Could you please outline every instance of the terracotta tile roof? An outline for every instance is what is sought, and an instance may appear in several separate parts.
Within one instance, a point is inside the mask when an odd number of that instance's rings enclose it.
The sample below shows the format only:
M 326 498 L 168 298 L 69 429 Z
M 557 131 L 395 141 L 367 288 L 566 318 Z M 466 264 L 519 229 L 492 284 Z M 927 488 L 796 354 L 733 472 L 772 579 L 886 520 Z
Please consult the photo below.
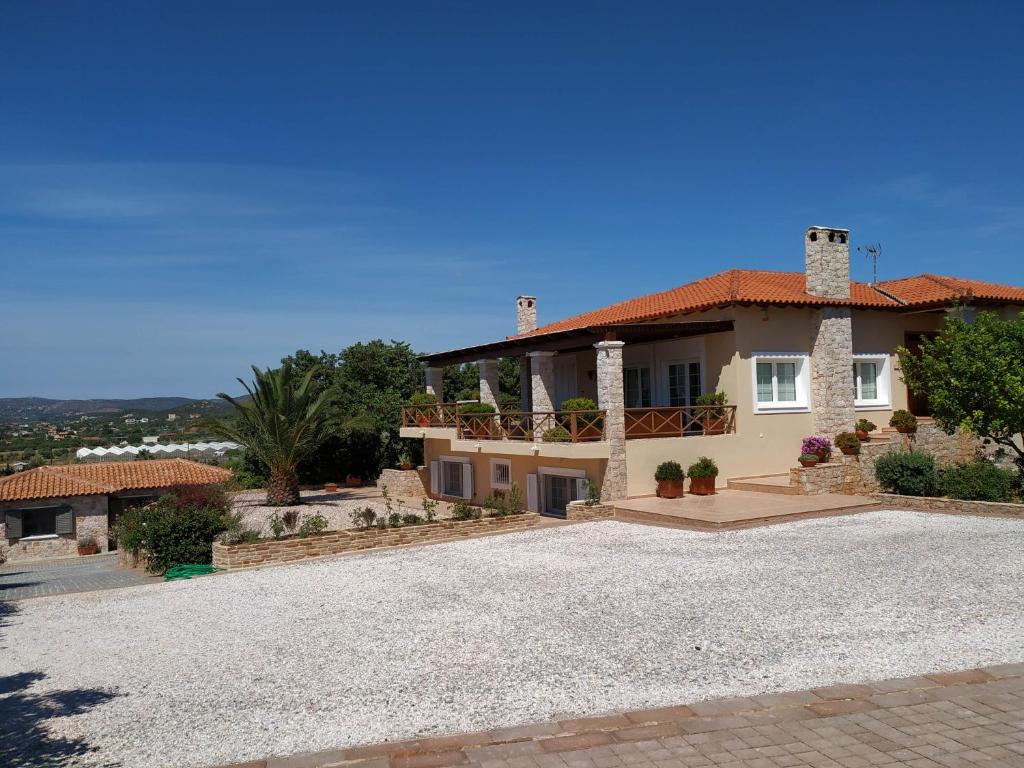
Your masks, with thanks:
M 113 493 L 129 490 L 149 488 L 163 488 L 179 485 L 204 485 L 223 482 L 232 476 L 228 470 L 182 459 L 169 459 L 52 466 L 47 466 L 25 471 L 0 479 L 0 501 L 15 501 Z
M 851 296 L 848 301 L 822 298 L 805 293 L 805 273 L 734 269 L 697 280 L 669 290 L 624 301 L 545 325 L 526 335 L 537 335 L 594 326 L 646 321 L 740 303 L 814 306 L 841 305 L 862 308 L 887 308 L 896 309 L 906 306 L 948 303 L 962 297 L 1024 303 L 1024 288 L 932 275 L 923 275 L 880 283 L 877 288 L 865 283 L 851 281 Z
M 1024 288 L 981 281 L 930 274 L 921 275 L 881 282 L 877 285 L 881 290 L 895 296 L 909 306 L 933 304 L 944 304 L 960 299 L 970 299 L 990 301 L 1004 301 L 1010 303 L 1024 303 Z

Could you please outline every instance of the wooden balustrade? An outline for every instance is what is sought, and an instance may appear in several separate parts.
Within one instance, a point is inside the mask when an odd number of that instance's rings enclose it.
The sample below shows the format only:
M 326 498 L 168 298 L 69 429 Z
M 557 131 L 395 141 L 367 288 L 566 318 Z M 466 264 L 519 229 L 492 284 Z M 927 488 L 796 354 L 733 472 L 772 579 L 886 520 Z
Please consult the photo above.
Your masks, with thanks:
M 506 412 L 491 414 L 456 414 L 457 435 L 461 439 L 529 441 L 534 442 L 591 442 L 604 440 L 605 411 L 600 410 L 588 411 Z
M 455 427 L 457 407 L 457 403 L 436 403 L 438 404 L 415 405 L 402 405 L 402 427 Z
M 714 406 L 625 408 L 625 439 L 643 439 L 669 437 L 682 437 L 723 434 L 735 432 L 735 420 L 736 406 Z

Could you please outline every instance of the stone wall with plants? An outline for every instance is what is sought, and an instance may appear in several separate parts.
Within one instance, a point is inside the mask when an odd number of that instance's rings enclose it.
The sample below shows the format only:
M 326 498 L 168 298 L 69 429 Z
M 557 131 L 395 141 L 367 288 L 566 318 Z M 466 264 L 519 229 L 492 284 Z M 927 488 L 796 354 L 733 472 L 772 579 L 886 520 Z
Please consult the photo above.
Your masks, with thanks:
M 212 545 L 212 562 L 215 567 L 231 570 L 323 557 L 356 551 L 412 544 L 439 543 L 489 533 L 526 530 L 538 524 L 539 514 L 526 512 L 498 517 L 474 517 L 436 521 L 431 523 L 401 524 L 396 527 L 371 527 L 313 535 L 259 541 L 232 545 L 216 542 Z
M 891 508 L 918 511 L 925 511 L 1019 518 L 1024 520 L 1024 503 L 1008 503 L 953 499 L 941 497 L 922 497 L 885 493 L 874 493 L 871 498 Z
M 574 501 L 567 506 L 566 517 L 567 521 L 580 522 L 584 522 L 608 519 L 614 516 L 614 506 L 610 504 L 589 504 L 583 501 Z

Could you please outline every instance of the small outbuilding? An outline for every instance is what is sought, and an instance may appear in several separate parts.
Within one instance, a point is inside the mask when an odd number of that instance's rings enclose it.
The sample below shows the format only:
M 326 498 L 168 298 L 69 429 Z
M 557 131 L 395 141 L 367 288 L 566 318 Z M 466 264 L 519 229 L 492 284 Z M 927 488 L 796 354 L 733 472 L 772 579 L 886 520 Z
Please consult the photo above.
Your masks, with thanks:
M 165 489 L 184 485 L 201 486 L 223 483 L 232 476 L 229 470 L 182 459 L 45 466 L 0 478 L 0 551 L 9 561 L 75 556 L 78 552 L 78 542 L 92 540 L 102 552 L 116 550 L 116 542 L 110 534 L 118 515 L 127 510 L 154 501 Z

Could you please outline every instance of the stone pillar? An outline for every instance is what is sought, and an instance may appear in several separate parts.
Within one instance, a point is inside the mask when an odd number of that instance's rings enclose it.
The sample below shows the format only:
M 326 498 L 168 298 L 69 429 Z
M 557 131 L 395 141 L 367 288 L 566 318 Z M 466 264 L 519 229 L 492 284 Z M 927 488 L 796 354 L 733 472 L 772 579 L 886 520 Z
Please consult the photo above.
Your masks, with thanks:
M 531 332 L 537 328 L 537 316 L 536 297 L 532 296 L 522 295 L 516 299 L 517 315 L 517 335 L 520 335 Z
M 519 382 L 520 380 L 520 407 L 522 411 L 527 412 L 531 411 L 531 388 L 530 357 L 524 356 L 519 359 L 520 369 Z
M 485 359 L 477 361 L 479 373 L 480 389 L 480 403 L 488 403 L 494 406 L 497 411 L 498 407 L 499 384 L 498 369 L 498 361 L 495 359 Z
M 598 407 L 605 411 L 605 435 L 609 445 L 609 457 L 604 476 L 601 491 L 602 502 L 626 498 L 627 476 L 625 433 L 623 369 L 623 341 L 602 341 L 594 345 L 596 349 L 596 372 L 598 399 Z
M 535 351 L 527 353 L 530 362 L 531 378 L 531 398 L 532 410 L 539 412 L 555 410 L 553 400 L 555 392 L 554 367 L 553 358 L 556 353 L 548 351 Z
M 436 396 L 439 402 L 444 402 L 443 383 L 443 369 L 435 367 L 426 367 L 425 372 L 426 385 L 425 391 Z
M 812 309 L 810 335 L 811 359 L 810 385 L 812 409 L 816 433 L 834 439 L 839 432 L 852 431 L 855 421 L 851 309 L 847 305 Z M 849 230 L 825 227 L 809 227 L 805 233 L 805 290 L 810 295 L 847 302 L 850 297 Z

